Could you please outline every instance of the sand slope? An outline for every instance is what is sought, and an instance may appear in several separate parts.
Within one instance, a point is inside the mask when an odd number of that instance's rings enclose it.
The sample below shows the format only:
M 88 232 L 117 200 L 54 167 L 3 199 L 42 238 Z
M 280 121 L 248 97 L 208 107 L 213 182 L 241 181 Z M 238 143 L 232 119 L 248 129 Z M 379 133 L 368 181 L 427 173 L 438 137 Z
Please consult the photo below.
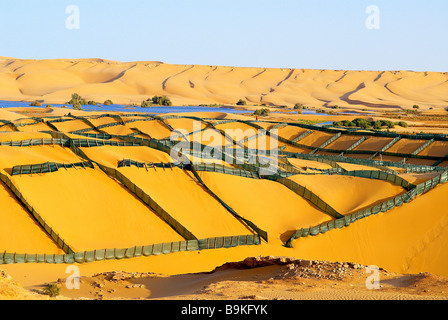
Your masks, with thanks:
M 184 240 L 178 234 L 145 205 L 137 200 L 131 193 L 98 170 L 88 169 L 70 169 L 41 175 L 14 176 L 14 180 L 24 195 L 49 224 L 65 239 L 75 252 L 105 248 L 125 248 L 133 246 Z
M 425 271 L 442 275 L 447 275 L 448 265 L 448 256 L 446 248 L 448 244 L 448 217 L 443 207 L 444 200 L 448 189 L 448 185 L 440 185 L 426 195 L 419 197 L 410 203 L 394 209 L 389 212 L 383 213 L 363 219 L 350 226 L 313 237 L 302 238 L 293 242 L 294 251 L 299 252 L 303 258 L 311 259 L 320 258 L 331 261 L 355 261 L 359 263 L 380 265 L 389 270 L 406 273 Z M 344 244 L 344 250 L 339 250 L 341 244 Z
M 409 108 L 418 103 L 423 109 L 436 108 L 445 108 L 448 100 L 448 74 L 432 72 L 390 71 L 349 71 L 289 69 L 251 68 L 192 65 L 173 65 L 156 62 L 118 62 L 95 59 L 23 60 L 11 58 L 0 58 L 0 100 L 40 100 L 65 103 L 73 92 L 77 92 L 87 99 L 92 99 L 101 102 L 109 98 L 118 103 L 139 103 L 150 96 L 157 95 L 167 95 L 177 104 L 223 103 L 234 104 L 241 98 L 253 103 L 260 104 L 293 105 L 298 102 L 312 106 L 338 105 L 344 107 L 398 108 L 402 107 Z

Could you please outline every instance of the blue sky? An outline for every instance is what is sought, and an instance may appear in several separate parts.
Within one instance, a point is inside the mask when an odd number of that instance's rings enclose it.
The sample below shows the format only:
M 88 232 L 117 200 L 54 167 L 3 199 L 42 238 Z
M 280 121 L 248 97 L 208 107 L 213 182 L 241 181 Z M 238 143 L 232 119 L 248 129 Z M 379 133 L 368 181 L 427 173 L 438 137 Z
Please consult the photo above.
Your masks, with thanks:
M 100 58 L 123 61 L 154 60 L 175 64 L 193 64 L 258 67 L 364 70 L 391 70 L 448 71 L 448 0 L 346 0 L 342 1 L 326 0 L 303 1 L 299 0 L 228 0 L 224 1 L 184 0 L 107 0 L 0 0 L 0 56 L 36 59 L 71 58 Z M 72 30 L 66 29 L 66 7 L 75 4 L 80 10 L 80 28 Z M 366 26 L 368 15 L 365 10 L 370 4 L 379 7 L 380 29 L 369 30 Z

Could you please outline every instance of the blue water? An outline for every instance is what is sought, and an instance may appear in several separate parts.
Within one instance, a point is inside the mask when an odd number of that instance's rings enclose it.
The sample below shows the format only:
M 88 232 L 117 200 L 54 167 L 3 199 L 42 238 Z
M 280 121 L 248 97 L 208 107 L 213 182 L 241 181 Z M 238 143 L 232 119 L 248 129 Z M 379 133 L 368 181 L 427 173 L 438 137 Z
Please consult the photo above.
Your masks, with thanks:
M 249 114 L 253 112 L 245 110 L 237 110 L 232 108 L 220 107 L 210 107 L 188 106 L 153 107 L 148 108 L 134 107 L 130 107 L 118 104 L 113 104 L 108 106 L 100 105 L 102 106 L 83 105 L 82 108 L 85 111 L 110 111 L 134 113 L 142 112 L 143 113 L 178 113 L 201 112 L 221 112 L 235 114 Z M 23 107 L 30 107 L 30 102 L 10 101 L 0 101 L 0 108 Z M 327 116 L 333 116 L 325 113 L 319 113 L 313 110 L 303 110 L 301 114 L 309 114 Z M 50 104 L 55 107 L 60 107 L 65 106 L 69 109 L 73 109 L 72 105 L 64 104 Z M 352 112 L 343 112 L 338 115 L 361 115 L 360 113 Z M 275 111 L 270 113 L 298 114 L 296 111 L 291 111 L 279 112 Z M 48 104 L 43 104 L 42 107 L 33 107 L 36 108 L 43 108 Z M 367 113 L 362 115 L 368 115 Z
M 112 104 L 113 105 L 106 106 L 102 105 L 101 107 L 97 106 L 87 105 L 83 105 L 82 108 L 85 111 L 111 111 L 135 113 L 139 112 L 146 113 L 176 113 L 199 112 L 220 112 L 237 114 L 250 113 L 252 112 L 248 111 L 242 110 L 237 110 L 232 108 L 218 107 L 179 106 L 161 107 L 152 107 L 148 108 L 134 107 L 128 107 L 124 105 Z M 25 107 L 30 107 L 30 102 L 6 101 L 0 101 L 0 108 Z M 54 107 L 58 107 L 65 106 L 69 109 L 73 109 L 72 105 L 62 104 L 50 104 Z M 42 107 L 33 107 L 36 108 L 45 108 L 47 104 L 43 104 Z

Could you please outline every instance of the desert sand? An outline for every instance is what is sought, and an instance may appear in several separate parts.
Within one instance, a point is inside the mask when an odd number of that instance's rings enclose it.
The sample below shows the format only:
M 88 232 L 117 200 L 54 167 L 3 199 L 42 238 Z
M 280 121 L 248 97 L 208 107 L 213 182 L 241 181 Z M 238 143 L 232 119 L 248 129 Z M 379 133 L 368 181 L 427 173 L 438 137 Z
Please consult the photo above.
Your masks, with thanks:
M 62 250 L 14 193 L 16 187 L 51 228 L 75 252 L 94 250 L 130 248 L 162 243 L 172 245 L 187 238 L 142 199 L 136 189 L 126 187 L 96 164 L 117 170 L 198 239 L 254 235 L 258 228 L 269 236 L 257 245 L 242 245 L 230 248 L 197 250 L 77 264 L 81 273 L 81 290 L 69 291 L 64 286 L 67 264 L 21 263 L 0 265 L 0 299 L 49 299 L 40 292 L 47 283 L 57 283 L 61 289 L 60 299 L 315 299 L 446 299 L 448 290 L 447 217 L 445 210 L 447 184 L 442 184 L 393 209 L 364 218 L 345 227 L 293 240 L 290 248 L 285 244 L 296 230 L 333 222 L 335 218 L 274 179 L 233 175 L 239 168 L 220 159 L 205 159 L 189 156 L 196 162 L 221 164 L 230 171 L 221 172 L 193 171 L 189 168 L 160 166 L 174 161 L 168 153 L 145 146 L 113 146 L 137 138 L 169 139 L 175 129 L 182 130 L 186 140 L 200 142 L 212 146 L 247 146 L 264 150 L 276 146 L 259 144 L 265 138 L 250 124 L 239 122 L 220 123 L 214 128 L 208 125 L 220 120 L 255 120 L 252 111 L 264 103 L 277 112 L 261 118 L 255 124 L 267 130 L 277 127 L 279 136 L 290 141 L 279 141 L 277 146 L 300 155 L 285 155 L 292 176 L 288 179 L 306 187 L 345 217 L 407 192 L 391 182 L 321 172 L 328 169 L 381 171 L 381 167 L 340 160 L 334 163 L 300 159 L 301 154 L 334 155 L 351 147 L 365 135 L 367 139 L 354 149 L 358 153 L 345 155 L 355 159 L 373 159 L 401 163 L 403 158 L 393 153 L 413 154 L 429 140 L 403 138 L 386 150 L 393 155 L 375 154 L 391 142 L 393 138 L 369 135 L 367 131 L 359 135 L 343 134 L 328 145 L 335 133 L 281 123 L 288 122 L 298 123 L 350 120 L 362 116 L 368 120 L 396 118 L 384 111 L 410 109 L 417 103 L 424 113 L 409 119 L 410 128 L 394 128 L 395 132 L 448 132 L 443 123 L 448 91 L 448 75 L 444 73 L 399 71 L 383 72 L 246 68 L 171 65 L 160 62 L 121 62 L 91 59 L 69 60 L 23 60 L 0 57 L 0 100 L 42 101 L 46 103 L 65 103 L 75 91 L 88 100 L 103 101 L 107 99 L 123 104 L 138 103 L 154 95 L 168 95 L 175 105 L 205 104 L 224 104 L 233 106 L 241 98 L 249 102 L 244 115 L 218 112 L 188 113 L 177 119 L 160 120 L 141 116 L 124 117 L 99 117 L 103 113 L 54 108 L 0 108 L 0 173 L 14 184 L 0 183 L 3 224 L 0 240 L 0 251 L 10 254 L 64 254 Z M 448 167 L 448 143 L 440 139 L 430 143 L 414 157 L 405 158 L 407 164 Z M 361 113 L 354 115 L 328 115 L 292 114 L 273 107 L 285 105 L 290 108 L 296 103 L 319 107 L 338 106 Z M 93 167 L 60 169 L 54 172 L 12 175 L 14 166 L 52 163 L 71 164 L 84 161 L 95 162 Z M 425 183 L 440 175 L 442 171 L 417 173 L 391 166 L 401 177 L 414 184 Z M 367 290 L 365 267 L 374 264 L 381 268 L 382 286 L 380 290 Z M 42 143 L 57 134 L 79 142 L 88 139 L 90 147 Z M 123 159 L 130 159 L 146 166 L 118 167 Z M 241 129 L 236 136 L 226 137 L 219 130 Z M 115 135 L 111 138 L 85 137 L 85 133 Z M 19 146 L 30 139 L 41 140 L 41 145 Z M 206 118 L 208 122 L 196 122 L 186 116 Z M 68 111 L 88 121 L 67 117 Z M 68 121 L 48 123 L 55 116 Z M 426 115 L 434 115 L 442 119 L 428 120 Z M 315 150 L 325 144 L 325 150 Z
M 196 65 L 173 65 L 155 61 L 133 62 L 122 62 L 93 59 L 25 60 L 4 57 L 0 59 L 0 100 L 43 100 L 49 103 L 66 102 L 71 93 L 76 92 L 87 99 L 104 102 L 107 98 L 122 104 L 139 103 L 154 95 L 168 95 L 176 105 L 193 104 L 234 104 L 240 99 L 244 99 L 253 104 L 280 105 L 292 106 L 297 103 L 319 107 L 337 105 L 345 108 L 408 109 L 417 104 L 427 111 L 430 107 L 441 110 L 446 107 L 446 92 L 448 92 L 448 74 L 435 72 L 389 71 L 346 71 L 295 69 L 250 68 Z

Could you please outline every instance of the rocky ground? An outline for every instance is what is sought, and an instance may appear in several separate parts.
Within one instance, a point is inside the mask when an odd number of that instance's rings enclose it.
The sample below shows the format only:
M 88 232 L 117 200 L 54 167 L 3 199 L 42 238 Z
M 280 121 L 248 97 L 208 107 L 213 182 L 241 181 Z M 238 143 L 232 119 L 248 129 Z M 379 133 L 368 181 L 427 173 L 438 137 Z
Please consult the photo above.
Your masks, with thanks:
M 406 275 L 392 273 L 380 268 L 378 270 L 379 284 L 376 289 L 369 289 L 366 284 L 372 274 L 367 272 L 367 266 L 351 263 L 302 260 L 288 257 L 252 257 L 243 261 L 227 263 L 210 272 L 205 273 L 170 276 L 152 273 L 138 273 L 118 271 L 96 274 L 90 277 L 81 277 L 79 289 L 68 290 L 65 279 L 59 279 L 54 283 L 59 289 L 59 296 L 51 299 L 91 299 L 100 300 L 123 299 L 202 300 L 366 300 L 419 300 L 423 299 L 440 300 L 448 300 L 448 278 L 425 273 Z M 50 299 L 42 293 L 47 284 L 29 291 L 21 287 L 2 272 L 0 280 L 0 296 L 4 299 Z

